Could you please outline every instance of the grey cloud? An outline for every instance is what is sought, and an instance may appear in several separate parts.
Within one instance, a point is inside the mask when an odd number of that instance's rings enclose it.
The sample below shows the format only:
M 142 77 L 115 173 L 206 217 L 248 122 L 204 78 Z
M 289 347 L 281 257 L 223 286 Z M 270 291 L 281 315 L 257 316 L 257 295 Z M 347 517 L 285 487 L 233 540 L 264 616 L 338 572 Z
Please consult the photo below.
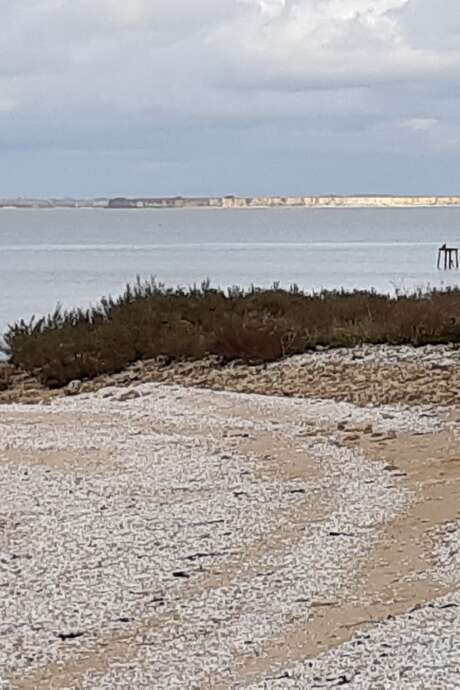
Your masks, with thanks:
M 329 0 L 321 4 L 310 0 L 292 4 L 290 12 L 274 19 L 262 30 L 257 17 L 236 32 L 234 27 L 224 27 L 216 34 L 215 45 L 235 87 L 283 90 L 298 90 L 342 88 L 408 81 L 428 81 L 438 77 L 445 80 L 460 76 L 460 48 L 457 41 L 444 44 L 443 37 L 455 35 L 445 18 L 438 23 L 437 42 L 425 40 L 422 32 L 418 33 L 418 43 L 413 41 L 412 21 L 424 25 L 427 21 L 427 11 L 423 0 L 414 0 L 408 3 L 402 0 L 383 0 L 379 3 L 354 1 L 339 3 Z M 237 40 L 229 41 L 230 34 L 238 35 Z M 450 14 L 458 15 L 452 4 Z M 219 68 L 219 75 L 225 74 L 225 70 Z
M 437 52 L 460 51 L 460 15 L 458 3 L 454 0 L 444 0 L 436 4 L 431 0 L 410 0 L 399 10 L 395 12 L 395 16 L 411 45 L 417 48 L 430 48 Z
M 416 155 L 421 148 L 434 155 L 460 150 L 460 16 L 456 0 L 444 0 L 435 12 L 433 0 L 212 0 L 3 0 L 0 33 L 0 145 L 10 158 L 17 149 L 23 162 L 28 151 L 49 149 L 57 161 L 66 156 L 82 167 L 87 155 L 139 157 L 139 171 L 164 169 L 169 180 L 173 173 L 185 180 L 195 167 L 204 194 L 216 182 L 216 172 L 209 173 L 220 157 L 222 185 L 237 170 L 235 150 L 252 170 L 254 159 L 290 160 L 292 170 L 304 164 L 305 156 L 336 156 L 338 164 L 353 155 Z M 233 161 L 223 174 L 224 160 Z

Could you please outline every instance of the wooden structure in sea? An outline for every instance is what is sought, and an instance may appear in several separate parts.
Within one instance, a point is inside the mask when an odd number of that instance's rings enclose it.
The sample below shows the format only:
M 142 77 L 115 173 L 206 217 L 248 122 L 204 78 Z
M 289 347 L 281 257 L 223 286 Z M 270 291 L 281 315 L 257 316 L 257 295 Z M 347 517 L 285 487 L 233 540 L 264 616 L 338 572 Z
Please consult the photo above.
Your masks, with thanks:
M 440 269 L 441 267 L 445 270 L 458 269 L 459 267 L 459 252 L 458 248 L 448 247 L 445 243 L 438 249 L 437 268 Z

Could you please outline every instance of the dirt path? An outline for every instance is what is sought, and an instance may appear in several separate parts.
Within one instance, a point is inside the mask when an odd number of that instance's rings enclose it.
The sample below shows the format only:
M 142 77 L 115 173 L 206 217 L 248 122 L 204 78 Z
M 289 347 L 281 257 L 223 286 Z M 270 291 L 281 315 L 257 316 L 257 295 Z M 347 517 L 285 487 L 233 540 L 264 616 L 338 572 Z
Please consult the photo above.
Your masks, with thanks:
M 237 666 L 238 683 L 246 684 L 277 673 L 293 664 L 316 656 L 351 639 L 357 630 L 366 631 L 382 621 L 411 611 L 459 589 L 459 582 L 439 582 L 439 572 L 434 572 L 433 557 L 436 530 L 455 521 L 460 522 L 460 452 L 458 435 L 452 427 L 448 432 L 429 433 L 422 436 L 410 433 L 376 443 L 365 434 L 352 443 L 368 458 L 375 458 L 386 463 L 387 471 L 412 493 L 414 497 L 409 507 L 402 511 L 379 531 L 377 544 L 363 557 L 358 559 L 355 565 L 355 582 L 350 582 L 345 596 L 333 597 L 331 601 L 319 602 L 308 626 L 302 621 L 265 645 L 256 657 L 245 660 Z M 220 686 L 229 687 L 224 681 Z
M 364 408 L 342 402 L 263 397 L 145 384 L 126 397 L 126 389 L 114 389 L 55 401 L 49 406 L 6 406 L 0 409 L 0 532 L 1 546 L 0 631 L 4 643 L 0 658 L 2 688 L 217 688 L 287 686 L 296 668 L 298 688 L 314 687 L 304 664 L 344 649 L 360 635 L 366 634 L 458 592 L 452 547 L 441 569 L 437 554 L 445 532 L 460 523 L 460 411 L 456 408 Z M 459 618 L 438 622 L 445 638 L 454 637 Z M 337 686 L 336 678 L 319 669 L 317 687 Z M 426 665 L 419 671 L 436 681 L 427 644 Z M 377 642 L 367 651 L 369 664 L 378 646 Z M 447 658 L 444 665 L 448 672 L 457 673 Z M 454 687 L 448 675 L 444 687 Z

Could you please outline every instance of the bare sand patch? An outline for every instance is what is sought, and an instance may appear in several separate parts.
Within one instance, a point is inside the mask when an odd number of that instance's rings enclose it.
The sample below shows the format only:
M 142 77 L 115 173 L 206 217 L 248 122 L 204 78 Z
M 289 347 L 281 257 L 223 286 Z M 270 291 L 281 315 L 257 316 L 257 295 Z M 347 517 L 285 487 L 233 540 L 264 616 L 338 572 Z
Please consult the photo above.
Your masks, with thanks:
M 353 643 L 356 635 L 378 629 L 381 624 L 454 594 L 459 584 L 440 577 L 435 552 L 439 545 L 435 532 L 459 520 L 460 472 L 455 408 L 359 407 L 349 403 L 244 395 L 148 384 L 139 386 L 139 395 L 123 402 L 100 393 L 55 400 L 48 407 L 5 407 L 0 410 L 0 495 L 4 512 L 17 525 L 5 543 L 1 577 L 2 613 L 0 631 L 4 645 L 1 681 L 10 688 L 204 687 L 245 687 L 274 682 L 271 678 L 297 668 L 300 687 L 311 687 L 301 664 Z M 441 632 L 448 635 L 449 622 L 443 617 Z

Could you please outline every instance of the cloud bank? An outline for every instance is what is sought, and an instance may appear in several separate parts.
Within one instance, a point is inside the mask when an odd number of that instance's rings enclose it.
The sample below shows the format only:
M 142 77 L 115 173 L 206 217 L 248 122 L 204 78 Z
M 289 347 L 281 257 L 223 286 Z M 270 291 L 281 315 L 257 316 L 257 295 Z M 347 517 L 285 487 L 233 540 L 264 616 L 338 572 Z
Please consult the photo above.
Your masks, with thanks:
M 0 32 L 0 143 L 3 153 L 0 165 L 0 182 L 6 193 L 275 193 L 456 191 L 455 170 L 460 158 L 460 14 L 456 0 L 365 0 L 128 0 L 2 0 Z

